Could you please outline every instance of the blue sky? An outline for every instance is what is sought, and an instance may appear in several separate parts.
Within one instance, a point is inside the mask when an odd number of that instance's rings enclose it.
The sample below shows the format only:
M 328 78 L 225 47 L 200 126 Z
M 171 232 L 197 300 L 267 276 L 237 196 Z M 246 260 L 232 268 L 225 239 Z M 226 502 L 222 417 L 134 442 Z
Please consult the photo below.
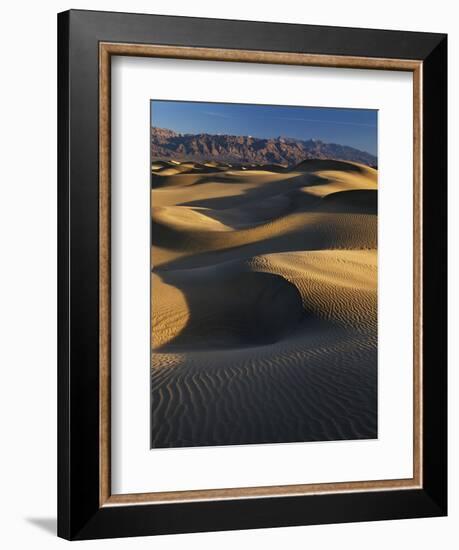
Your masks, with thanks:
M 377 110 L 314 107 L 267 106 L 262 105 L 151 100 L 151 125 L 166 128 L 182 133 L 199 133 L 245 135 L 264 138 L 282 136 L 306 140 L 311 138 L 350 146 L 377 155 Z

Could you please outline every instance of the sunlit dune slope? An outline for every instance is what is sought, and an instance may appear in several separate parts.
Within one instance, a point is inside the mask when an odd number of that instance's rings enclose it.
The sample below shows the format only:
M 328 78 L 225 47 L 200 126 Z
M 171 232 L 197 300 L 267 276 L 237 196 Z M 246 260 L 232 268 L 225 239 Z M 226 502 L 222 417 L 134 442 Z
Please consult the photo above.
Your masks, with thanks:
M 224 262 L 213 266 L 176 270 L 152 275 L 152 286 L 158 289 L 158 296 L 154 308 L 152 335 L 154 349 L 185 350 L 209 349 L 218 347 L 229 349 L 239 346 L 247 347 L 276 342 L 290 333 L 302 323 L 308 328 L 324 320 L 338 326 L 362 332 L 374 329 L 376 325 L 376 251 L 320 251 L 283 253 L 257 256 L 245 261 L 240 260 Z

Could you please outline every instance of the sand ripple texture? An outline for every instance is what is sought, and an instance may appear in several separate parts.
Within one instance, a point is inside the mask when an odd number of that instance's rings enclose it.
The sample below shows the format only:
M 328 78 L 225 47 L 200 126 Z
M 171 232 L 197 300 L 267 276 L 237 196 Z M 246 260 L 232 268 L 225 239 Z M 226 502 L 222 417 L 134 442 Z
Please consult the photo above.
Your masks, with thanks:
M 275 166 L 238 167 L 214 163 L 154 162 L 152 181 L 152 299 L 151 448 L 367 439 L 377 437 L 377 170 L 350 162 L 318 160 L 304 162 L 290 170 Z

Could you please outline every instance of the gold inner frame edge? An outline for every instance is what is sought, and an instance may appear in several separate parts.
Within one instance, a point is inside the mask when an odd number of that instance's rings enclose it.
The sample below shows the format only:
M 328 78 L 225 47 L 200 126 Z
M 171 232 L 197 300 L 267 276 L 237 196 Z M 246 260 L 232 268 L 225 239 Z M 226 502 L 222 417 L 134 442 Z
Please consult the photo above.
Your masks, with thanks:
M 393 59 L 243 50 L 103 42 L 99 44 L 99 294 L 99 359 L 100 407 L 99 411 L 100 433 L 99 439 L 100 463 L 99 506 L 139 505 L 210 500 L 228 500 L 254 498 L 310 495 L 345 492 L 364 492 L 422 488 L 422 144 L 422 62 L 417 60 Z M 111 76 L 111 59 L 112 55 L 197 60 L 363 69 L 408 71 L 413 73 L 413 251 L 414 306 L 413 311 L 413 477 L 404 479 L 373 480 L 353 482 L 332 482 L 328 483 L 196 490 L 126 494 L 111 494 L 111 417 L 110 339 L 111 314 L 110 309 L 110 249 L 111 245 L 110 198 L 110 149 L 111 135 L 110 120 Z

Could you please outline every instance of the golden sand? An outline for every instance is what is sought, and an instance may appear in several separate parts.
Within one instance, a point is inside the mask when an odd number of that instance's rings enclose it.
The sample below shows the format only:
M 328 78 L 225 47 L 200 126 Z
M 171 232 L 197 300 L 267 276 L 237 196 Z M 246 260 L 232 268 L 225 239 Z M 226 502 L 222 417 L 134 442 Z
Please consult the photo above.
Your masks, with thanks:
M 356 163 L 318 160 L 303 162 L 292 170 L 262 166 L 243 170 L 214 163 L 154 163 L 152 182 L 152 447 L 215 445 L 370 438 L 377 436 L 377 170 Z

